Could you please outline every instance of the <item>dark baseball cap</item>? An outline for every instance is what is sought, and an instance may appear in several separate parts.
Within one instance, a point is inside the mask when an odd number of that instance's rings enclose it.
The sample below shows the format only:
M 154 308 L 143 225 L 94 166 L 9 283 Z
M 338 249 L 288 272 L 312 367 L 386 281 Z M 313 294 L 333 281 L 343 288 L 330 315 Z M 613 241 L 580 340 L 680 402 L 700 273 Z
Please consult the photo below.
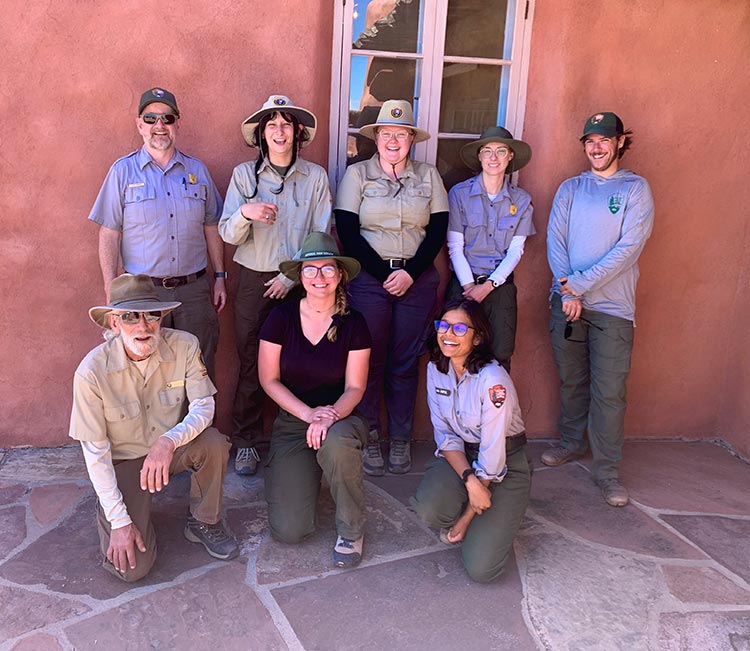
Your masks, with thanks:
M 138 115 L 141 115 L 145 107 L 152 103 L 158 102 L 166 104 L 172 108 L 176 115 L 179 116 L 179 111 L 174 94 L 167 90 L 158 87 L 154 87 L 144 92 L 140 99 L 138 111 Z
M 586 120 L 583 131 L 583 134 L 580 139 L 582 141 L 588 136 L 594 134 L 601 135 L 607 137 L 619 136 L 624 134 L 624 128 L 622 120 L 614 113 L 610 112 L 601 112 L 591 116 Z

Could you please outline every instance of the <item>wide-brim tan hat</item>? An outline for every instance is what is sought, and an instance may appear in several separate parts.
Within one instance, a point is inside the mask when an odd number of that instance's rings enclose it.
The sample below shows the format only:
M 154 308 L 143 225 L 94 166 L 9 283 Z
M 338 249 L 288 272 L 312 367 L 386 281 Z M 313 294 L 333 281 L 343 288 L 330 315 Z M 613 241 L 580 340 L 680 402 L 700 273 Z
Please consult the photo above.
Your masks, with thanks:
M 298 255 L 294 259 L 282 262 L 279 266 L 280 271 L 291 280 L 297 281 L 299 277 L 299 272 L 302 262 L 325 259 L 333 259 L 338 261 L 347 272 L 348 280 L 352 280 L 361 271 L 361 265 L 356 259 L 341 255 L 335 240 L 331 235 L 323 232 L 311 232 L 305 239 Z
M 428 140 L 430 136 L 429 132 L 416 127 L 414 117 L 412 106 L 407 100 L 387 100 L 381 107 L 375 123 L 361 127 L 358 132 L 362 135 L 370 139 L 375 140 L 375 133 L 377 128 L 388 126 L 404 127 L 412 130 L 415 134 L 414 139 L 414 144 Z
M 108 316 L 113 310 L 124 311 L 161 311 L 163 315 L 168 313 L 180 306 L 180 302 L 166 302 L 160 301 L 153 282 L 149 276 L 141 274 L 136 275 L 125 273 L 114 279 L 110 288 L 110 304 L 105 306 L 97 306 L 89 309 L 89 317 L 99 326 L 106 329 L 111 328 Z
M 243 122 L 241 128 L 244 139 L 252 147 L 259 147 L 259 143 L 255 141 L 254 133 L 262 118 L 266 115 L 278 112 L 285 112 L 294 115 L 305 128 L 308 134 L 308 139 L 300 143 L 300 149 L 308 146 L 314 139 L 317 127 L 317 118 L 311 111 L 295 105 L 289 97 L 281 95 L 271 95 L 259 110 L 252 114 Z
M 480 136 L 479 139 L 463 146 L 460 151 L 460 155 L 464 163 L 472 170 L 479 172 L 482 168 L 478 156 L 479 150 L 484 146 L 493 142 L 506 144 L 514 153 L 514 157 L 509 163 L 505 173 L 510 174 L 521 169 L 531 160 L 532 152 L 528 144 L 520 140 L 514 139 L 512 134 L 505 128 L 498 126 L 488 127 Z

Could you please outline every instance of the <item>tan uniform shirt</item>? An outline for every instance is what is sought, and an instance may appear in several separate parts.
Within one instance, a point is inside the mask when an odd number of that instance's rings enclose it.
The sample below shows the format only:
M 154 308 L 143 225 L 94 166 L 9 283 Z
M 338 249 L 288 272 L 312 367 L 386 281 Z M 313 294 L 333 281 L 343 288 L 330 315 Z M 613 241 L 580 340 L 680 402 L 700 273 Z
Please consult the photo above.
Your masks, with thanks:
M 409 160 L 400 177 L 402 188 L 384 172 L 377 153 L 369 160 L 357 163 L 348 168 L 337 192 L 335 208 L 358 214 L 360 219 L 360 232 L 369 245 L 383 258 L 412 258 L 425 237 L 425 229 L 432 213 L 449 211 L 448 197 L 436 167 L 428 164 Z
M 70 423 L 69 436 L 80 441 L 110 441 L 113 460 L 138 458 L 146 455 L 158 437 L 170 431 L 170 438 L 186 442 L 198 435 L 201 431 L 191 431 L 190 422 L 183 422 L 188 412 L 188 405 L 192 401 L 213 396 L 216 390 L 200 357 L 198 338 L 186 332 L 161 328 L 161 343 L 151 356 L 144 376 L 128 358 L 120 337 L 116 337 L 92 350 L 79 365 L 74 377 L 74 397 Z

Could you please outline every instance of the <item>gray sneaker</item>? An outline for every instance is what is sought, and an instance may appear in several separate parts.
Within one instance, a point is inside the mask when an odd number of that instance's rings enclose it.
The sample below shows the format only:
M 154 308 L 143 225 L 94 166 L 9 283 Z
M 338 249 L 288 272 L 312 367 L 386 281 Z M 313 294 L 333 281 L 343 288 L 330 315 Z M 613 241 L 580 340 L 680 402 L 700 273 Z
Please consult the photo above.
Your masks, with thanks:
M 239 548 L 237 543 L 233 537 L 228 534 L 222 521 L 212 525 L 201 522 L 190 516 L 187 521 L 184 531 L 184 535 L 187 540 L 196 543 L 201 543 L 212 557 L 222 560 L 229 560 L 238 556 L 239 552 Z
M 553 467 L 561 465 L 573 460 L 581 458 L 583 454 L 572 451 L 562 446 L 555 446 L 544 451 L 541 456 L 541 460 L 545 465 Z
M 350 568 L 354 567 L 360 563 L 362 558 L 363 536 L 355 540 L 350 540 L 339 535 L 333 553 L 333 559 L 335 566 L 343 568 Z
M 371 430 L 368 434 L 368 441 L 366 446 L 363 451 L 363 470 L 367 475 L 376 476 L 383 476 L 385 473 L 385 464 L 381 450 L 379 434 L 377 430 Z
M 390 473 L 397 474 L 403 474 L 408 473 L 411 469 L 410 442 L 401 440 L 391 440 L 388 461 L 388 469 Z
M 257 469 L 260 458 L 254 447 L 247 447 L 243 448 L 238 448 L 237 451 L 235 461 L 235 471 L 237 474 L 246 476 L 253 475 L 257 472 Z

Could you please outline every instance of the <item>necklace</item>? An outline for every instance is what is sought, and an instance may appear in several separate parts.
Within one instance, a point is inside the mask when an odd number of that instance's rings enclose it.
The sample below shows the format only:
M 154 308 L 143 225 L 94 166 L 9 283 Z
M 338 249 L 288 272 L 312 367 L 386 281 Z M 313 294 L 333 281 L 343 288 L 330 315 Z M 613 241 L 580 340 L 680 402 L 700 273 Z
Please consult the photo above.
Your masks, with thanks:
M 319 314 L 328 313 L 330 313 L 335 310 L 335 303 L 327 308 L 321 309 L 320 310 L 313 307 L 310 303 L 308 299 L 305 299 L 308 306 L 311 309 L 315 312 Z

